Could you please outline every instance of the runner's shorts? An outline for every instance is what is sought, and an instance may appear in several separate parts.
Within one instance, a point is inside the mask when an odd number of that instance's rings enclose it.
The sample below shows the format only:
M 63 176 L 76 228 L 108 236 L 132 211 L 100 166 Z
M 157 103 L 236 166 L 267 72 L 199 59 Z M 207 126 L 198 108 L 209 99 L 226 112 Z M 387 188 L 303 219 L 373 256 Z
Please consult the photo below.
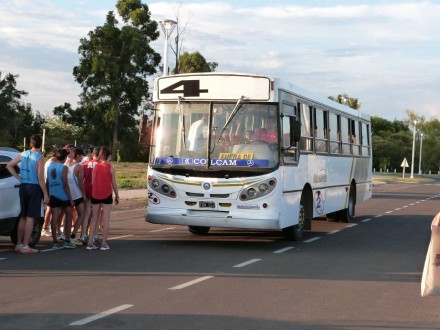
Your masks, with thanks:
M 92 197 L 91 199 L 91 203 L 94 204 L 112 204 L 113 202 L 113 198 L 111 194 L 110 196 L 104 199 L 96 199 Z
M 50 195 L 49 205 L 48 203 L 48 205 L 52 208 L 58 208 L 56 207 L 66 208 L 70 206 L 71 206 L 70 201 L 68 200 L 63 200 L 59 199 L 56 197 L 52 195 Z
M 19 192 L 20 204 L 21 208 L 20 217 L 26 217 L 39 218 L 44 216 L 44 208 L 43 201 L 44 195 L 39 184 L 30 184 L 22 183 L 20 185 Z

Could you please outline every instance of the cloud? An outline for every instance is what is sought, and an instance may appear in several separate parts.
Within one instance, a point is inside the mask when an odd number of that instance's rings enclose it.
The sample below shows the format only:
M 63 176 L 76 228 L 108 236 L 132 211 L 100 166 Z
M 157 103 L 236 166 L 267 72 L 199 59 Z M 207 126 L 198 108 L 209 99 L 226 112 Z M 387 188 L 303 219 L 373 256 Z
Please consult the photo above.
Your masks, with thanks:
M 325 1 L 317 1 L 292 4 L 288 1 L 277 1 L 269 6 L 263 1 L 245 1 L 238 3 L 230 1 L 204 2 L 195 0 L 183 4 L 167 1 L 147 2 L 153 19 L 174 18 L 179 10 L 180 22 L 189 22 L 183 40 L 183 51 L 199 51 L 209 61 L 219 62 L 218 71 L 228 71 L 263 74 L 282 78 L 326 96 L 345 92 L 360 99 L 365 111 L 392 119 L 406 116 L 404 109 L 411 106 L 417 112 L 428 115 L 440 107 L 436 93 L 439 89 L 440 63 L 440 4 L 433 1 L 393 1 L 372 1 L 356 4 L 352 1 L 333 1 L 338 5 L 330 5 Z M 71 74 L 73 66 L 78 64 L 77 50 L 80 38 L 86 37 L 88 32 L 104 22 L 107 12 L 115 9 L 115 0 L 81 1 L 15 0 L 0 8 L 0 43 L 2 47 L 0 54 L 0 71 L 20 74 L 19 82 L 38 91 L 27 89 L 30 93 L 29 98 L 36 107 L 51 109 L 67 100 L 75 105 L 79 88 Z M 151 44 L 157 52 L 163 53 L 163 37 Z M 42 86 L 51 86 L 52 90 L 44 94 Z M 171 52 L 169 65 L 173 67 L 173 56 Z M 61 79 L 56 83 L 51 79 Z

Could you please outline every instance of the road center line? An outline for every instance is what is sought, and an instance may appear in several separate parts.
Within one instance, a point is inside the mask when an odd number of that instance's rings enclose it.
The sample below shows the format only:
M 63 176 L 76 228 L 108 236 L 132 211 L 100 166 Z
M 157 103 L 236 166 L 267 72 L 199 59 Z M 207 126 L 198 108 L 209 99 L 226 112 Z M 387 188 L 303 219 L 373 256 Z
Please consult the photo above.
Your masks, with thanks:
M 322 237 L 316 237 L 303 241 L 305 243 L 310 243 L 314 241 L 318 240 Z
M 368 222 L 372 220 L 371 218 L 366 218 L 368 219 L 361 220 L 361 222 Z
M 131 237 L 135 235 L 122 235 L 124 236 L 119 236 L 115 237 L 107 238 L 107 240 L 113 240 L 117 239 Z
M 240 268 L 256 262 L 261 261 L 261 259 L 251 259 L 251 260 L 241 263 L 232 267 L 236 268 Z
M 374 216 L 374 218 L 378 218 L 384 216 L 382 215 L 378 215 Z
M 294 247 L 287 247 L 282 249 L 272 252 L 277 254 L 285 252 L 289 250 L 294 249 Z
M 150 232 L 154 233 L 155 232 L 159 232 L 163 231 L 170 230 L 174 229 L 174 227 L 170 227 L 168 228 L 161 229 L 150 231 Z
M 108 310 L 91 316 L 75 322 L 73 322 L 69 324 L 70 326 L 79 325 L 84 325 L 91 322 L 111 315 L 131 307 L 134 305 L 126 304 Z
M 0 262 L 2 260 L 6 260 L 6 258 L 0 258 Z
M 385 212 L 385 214 L 389 214 L 393 212 L 394 211 L 389 211 Z
M 328 232 L 327 235 L 331 235 L 339 232 L 341 230 L 335 230 Z
M 182 289 L 187 287 L 201 282 L 212 278 L 215 276 L 203 276 L 205 277 L 201 277 L 192 281 L 187 282 L 177 286 L 168 289 L 171 290 L 177 290 Z
M 401 210 L 401 208 L 397 208 L 393 211 L 397 211 Z
M 39 252 L 49 252 L 56 251 L 64 248 L 61 246 L 60 247 L 47 249 L 43 250 L 39 250 Z

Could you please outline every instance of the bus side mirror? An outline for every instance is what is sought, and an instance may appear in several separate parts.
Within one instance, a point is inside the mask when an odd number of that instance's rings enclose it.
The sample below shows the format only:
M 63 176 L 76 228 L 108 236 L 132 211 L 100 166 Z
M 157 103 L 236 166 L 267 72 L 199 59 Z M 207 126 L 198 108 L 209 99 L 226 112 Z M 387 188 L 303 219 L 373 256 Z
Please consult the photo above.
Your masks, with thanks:
M 293 123 L 292 127 L 293 133 L 293 142 L 295 143 L 300 141 L 301 137 L 301 123 L 299 120 L 293 119 Z

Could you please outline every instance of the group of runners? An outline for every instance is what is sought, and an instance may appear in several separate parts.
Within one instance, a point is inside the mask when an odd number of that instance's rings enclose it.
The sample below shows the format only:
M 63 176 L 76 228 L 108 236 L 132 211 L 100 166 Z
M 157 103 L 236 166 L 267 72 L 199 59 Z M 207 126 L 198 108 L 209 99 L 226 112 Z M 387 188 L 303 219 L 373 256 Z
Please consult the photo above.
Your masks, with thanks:
M 18 240 L 14 251 L 25 254 L 38 253 L 37 249 L 28 246 L 35 218 L 42 216 L 44 212 L 43 236 L 52 236 L 54 249 L 63 248 L 72 249 L 85 244 L 87 250 L 110 250 L 107 240 L 109 229 L 110 214 L 113 202 L 118 205 L 119 198 L 114 169 L 111 165 L 111 153 L 109 147 L 90 147 L 87 154 L 81 149 L 69 144 L 62 148 L 54 150 L 51 157 L 45 162 L 40 150 L 42 138 L 35 134 L 31 138 L 31 149 L 22 153 L 9 163 L 7 167 L 14 176 L 21 181 L 20 190 L 20 200 L 21 210 L 18 228 Z M 102 242 L 98 241 L 98 230 L 100 223 L 102 227 Z M 14 166 L 21 162 L 19 176 Z M 45 210 L 42 206 L 43 202 L 46 206 Z M 76 237 L 80 231 L 80 237 Z M 113 192 L 115 196 L 113 201 Z

